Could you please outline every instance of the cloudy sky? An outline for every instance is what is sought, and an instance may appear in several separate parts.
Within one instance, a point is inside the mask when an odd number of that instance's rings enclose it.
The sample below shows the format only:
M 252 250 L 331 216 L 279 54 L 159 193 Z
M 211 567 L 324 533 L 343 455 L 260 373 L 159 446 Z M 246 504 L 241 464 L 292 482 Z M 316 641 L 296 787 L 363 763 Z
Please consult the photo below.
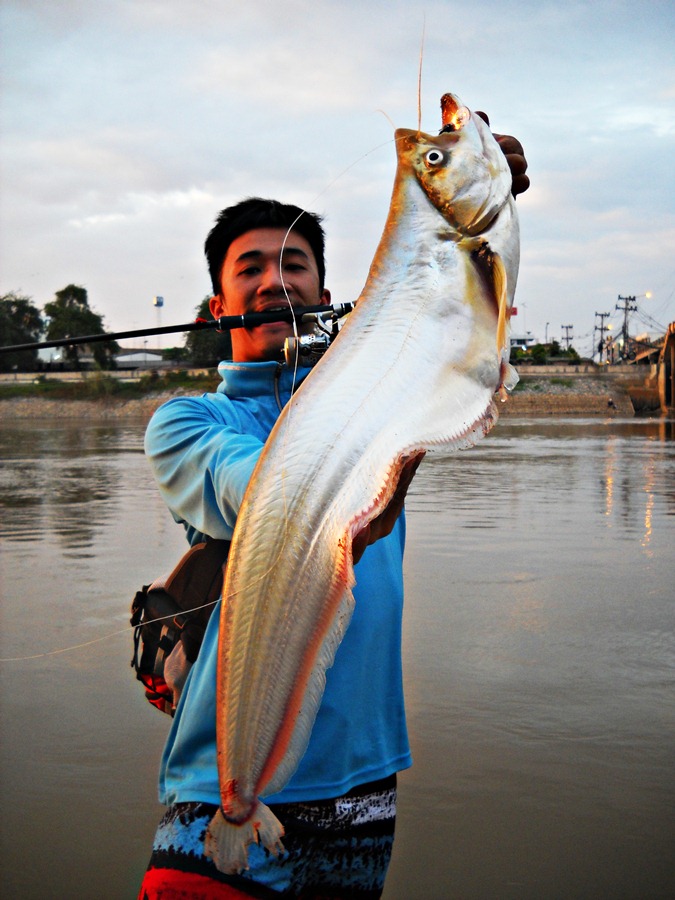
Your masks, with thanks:
M 218 209 L 247 195 L 272 196 L 323 213 L 328 236 L 328 284 L 337 303 L 358 297 L 384 223 L 395 169 L 392 128 L 417 126 L 417 74 L 422 33 L 425 28 L 421 127 L 433 133 L 440 127 L 439 98 L 446 91 L 457 93 L 468 106 L 489 112 L 493 130 L 517 135 L 525 146 L 533 186 L 518 202 L 522 231 L 522 256 L 514 331 L 532 331 L 538 339 L 562 337 L 562 325 L 573 325 L 574 345 L 583 353 L 591 350 L 596 313 L 609 312 L 619 325 L 618 296 L 639 297 L 632 333 L 652 330 L 675 319 L 675 6 L 672 1 L 546 0 L 245 0 L 1 0 L 2 48 L 0 294 L 16 289 L 41 307 L 69 282 L 85 286 L 108 331 L 155 326 L 160 321 L 152 297 L 165 297 L 161 325 L 190 321 L 210 287 L 201 249 Z

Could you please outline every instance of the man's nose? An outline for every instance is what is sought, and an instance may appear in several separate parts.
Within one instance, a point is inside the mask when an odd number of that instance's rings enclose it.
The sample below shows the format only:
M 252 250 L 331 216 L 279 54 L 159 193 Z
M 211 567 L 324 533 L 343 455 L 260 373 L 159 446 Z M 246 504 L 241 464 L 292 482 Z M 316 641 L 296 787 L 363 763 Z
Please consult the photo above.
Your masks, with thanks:
M 284 283 L 277 263 L 271 263 L 263 268 L 258 290 L 259 293 L 266 294 L 272 293 L 277 294 L 284 294 Z

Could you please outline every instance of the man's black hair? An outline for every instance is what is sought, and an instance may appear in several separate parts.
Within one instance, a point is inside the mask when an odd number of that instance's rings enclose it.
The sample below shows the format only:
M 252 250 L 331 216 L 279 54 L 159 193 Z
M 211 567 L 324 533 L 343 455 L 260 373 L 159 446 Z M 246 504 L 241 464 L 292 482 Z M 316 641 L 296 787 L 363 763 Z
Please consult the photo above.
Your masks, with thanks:
M 221 294 L 221 274 L 224 261 L 229 247 L 234 240 L 251 230 L 262 228 L 290 228 L 301 235 L 308 243 L 316 260 L 319 277 L 319 289 L 323 291 L 325 279 L 325 237 L 320 216 L 305 211 L 293 205 L 285 204 L 273 200 L 251 197 L 221 211 L 205 242 L 205 249 L 214 295 Z

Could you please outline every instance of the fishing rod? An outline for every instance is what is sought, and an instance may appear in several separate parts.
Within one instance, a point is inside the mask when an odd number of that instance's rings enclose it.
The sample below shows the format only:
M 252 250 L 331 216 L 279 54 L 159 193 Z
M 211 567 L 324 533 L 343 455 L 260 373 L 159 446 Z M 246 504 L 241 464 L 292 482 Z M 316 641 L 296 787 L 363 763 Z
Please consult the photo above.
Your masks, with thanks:
M 45 349 L 55 347 L 113 341 L 136 337 L 203 330 L 213 328 L 220 332 L 241 328 L 250 328 L 267 323 L 282 322 L 304 324 L 308 322 L 316 322 L 320 324 L 326 320 L 336 320 L 346 315 L 354 309 L 355 303 L 349 302 L 335 306 L 321 305 L 260 312 L 231 316 L 225 316 L 212 320 L 198 318 L 193 322 L 178 325 L 111 333 L 104 333 L 46 341 L 4 346 L 0 346 L 0 353 Z

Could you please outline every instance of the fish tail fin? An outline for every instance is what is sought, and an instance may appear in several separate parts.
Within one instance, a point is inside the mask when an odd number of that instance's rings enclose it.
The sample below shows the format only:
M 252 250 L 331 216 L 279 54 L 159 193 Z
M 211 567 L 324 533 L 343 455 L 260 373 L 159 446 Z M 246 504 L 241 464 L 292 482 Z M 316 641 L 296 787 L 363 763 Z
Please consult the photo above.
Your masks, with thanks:
M 284 828 L 271 810 L 259 801 L 253 815 L 245 822 L 239 825 L 226 820 L 220 808 L 216 812 L 207 829 L 204 845 L 204 854 L 212 859 L 217 869 L 225 874 L 235 874 L 248 868 L 248 846 L 253 843 L 260 843 L 275 856 L 285 851 L 281 839 L 284 833 Z

